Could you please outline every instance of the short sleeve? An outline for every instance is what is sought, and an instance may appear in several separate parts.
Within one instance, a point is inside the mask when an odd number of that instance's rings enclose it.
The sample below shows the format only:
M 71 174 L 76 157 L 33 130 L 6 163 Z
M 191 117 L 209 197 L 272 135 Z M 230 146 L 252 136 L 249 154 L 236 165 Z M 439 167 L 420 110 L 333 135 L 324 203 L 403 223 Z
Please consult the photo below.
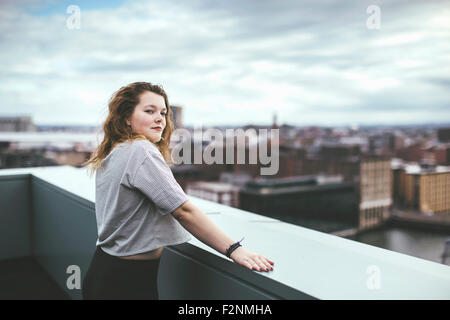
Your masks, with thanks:
M 175 179 L 172 172 L 162 156 L 162 155 L 148 154 L 137 170 L 133 179 L 132 180 L 132 186 L 139 190 L 149 198 L 161 211 L 164 215 L 172 212 L 188 200 L 186 195 L 183 190 Z

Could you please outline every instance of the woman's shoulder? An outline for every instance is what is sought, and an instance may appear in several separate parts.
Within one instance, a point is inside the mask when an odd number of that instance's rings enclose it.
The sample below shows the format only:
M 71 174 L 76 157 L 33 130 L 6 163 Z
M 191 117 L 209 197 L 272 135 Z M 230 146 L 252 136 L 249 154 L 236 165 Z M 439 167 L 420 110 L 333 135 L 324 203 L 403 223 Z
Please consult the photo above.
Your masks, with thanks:
M 137 140 L 129 141 L 130 146 L 133 151 L 138 152 L 144 152 L 149 154 L 156 155 L 160 154 L 159 150 L 155 144 L 148 140 L 140 139 Z

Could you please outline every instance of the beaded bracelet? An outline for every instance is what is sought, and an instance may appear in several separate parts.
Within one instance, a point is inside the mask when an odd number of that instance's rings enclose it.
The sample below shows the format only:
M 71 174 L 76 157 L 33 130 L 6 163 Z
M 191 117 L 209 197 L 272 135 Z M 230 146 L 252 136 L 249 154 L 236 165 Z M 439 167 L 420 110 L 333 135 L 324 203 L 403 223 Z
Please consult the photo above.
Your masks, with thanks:
M 240 242 L 242 242 L 245 237 L 244 236 L 241 240 L 231 245 L 226 251 L 226 255 L 229 259 L 230 257 L 232 252 L 236 249 L 241 246 Z

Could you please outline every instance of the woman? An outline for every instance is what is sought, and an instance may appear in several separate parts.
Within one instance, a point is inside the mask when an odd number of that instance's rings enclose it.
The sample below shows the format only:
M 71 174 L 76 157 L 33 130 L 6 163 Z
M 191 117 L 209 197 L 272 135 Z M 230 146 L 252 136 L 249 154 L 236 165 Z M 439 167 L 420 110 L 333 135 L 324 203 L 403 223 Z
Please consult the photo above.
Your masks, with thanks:
M 83 298 L 88 299 L 158 299 L 157 286 L 157 275 L 159 262 L 164 246 L 180 244 L 190 240 L 190 234 L 221 253 L 226 255 L 237 263 L 252 270 L 265 271 L 273 270 L 274 262 L 260 255 L 248 251 L 221 231 L 205 213 L 191 203 L 175 179 L 168 165 L 172 163 L 170 152 L 170 138 L 173 128 L 170 118 L 171 112 L 167 95 L 161 86 L 143 82 L 136 82 L 121 88 L 113 95 L 109 102 L 109 113 L 103 126 L 104 138 L 89 160 L 83 165 L 91 165 L 91 173 L 96 171 L 96 215 L 98 231 L 97 247 L 83 284 Z

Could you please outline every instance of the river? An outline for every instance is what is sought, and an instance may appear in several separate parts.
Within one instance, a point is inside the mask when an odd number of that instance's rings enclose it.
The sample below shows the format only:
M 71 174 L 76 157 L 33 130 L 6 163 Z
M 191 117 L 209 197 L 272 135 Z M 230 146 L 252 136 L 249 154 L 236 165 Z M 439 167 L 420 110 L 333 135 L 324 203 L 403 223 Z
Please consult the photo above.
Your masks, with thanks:
M 442 259 L 441 256 L 445 247 L 445 240 L 450 238 L 450 233 L 425 231 L 413 229 L 408 229 L 401 227 L 387 226 L 348 238 L 356 241 L 397 252 L 413 256 L 438 263 L 442 263 Z M 450 265 L 450 256 L 446 260 L 446 265 Z
M 428 231 L 424 229 L 396 225 L 392 223 L 387 223 L 383 226 L 371 230 L 360 233 L 355 236 L 345 237 L 348 239 L 371 245 L 393 251 L 413 256 L 438 263 L 442 263 L 442 258 L 441 256 L 444 251 L 446 239 L 450 239 L 450 232 L 438 231 Z M 343 223 L 302 218 L 297 216 L 283 216 L 274 214 L 270 217 L 286 222 L 315 230 L 326 233 L 331 233 L 337 231 L 356 227 Z M 450 266 L 450 255 L 446 260 L 445 264 Z

